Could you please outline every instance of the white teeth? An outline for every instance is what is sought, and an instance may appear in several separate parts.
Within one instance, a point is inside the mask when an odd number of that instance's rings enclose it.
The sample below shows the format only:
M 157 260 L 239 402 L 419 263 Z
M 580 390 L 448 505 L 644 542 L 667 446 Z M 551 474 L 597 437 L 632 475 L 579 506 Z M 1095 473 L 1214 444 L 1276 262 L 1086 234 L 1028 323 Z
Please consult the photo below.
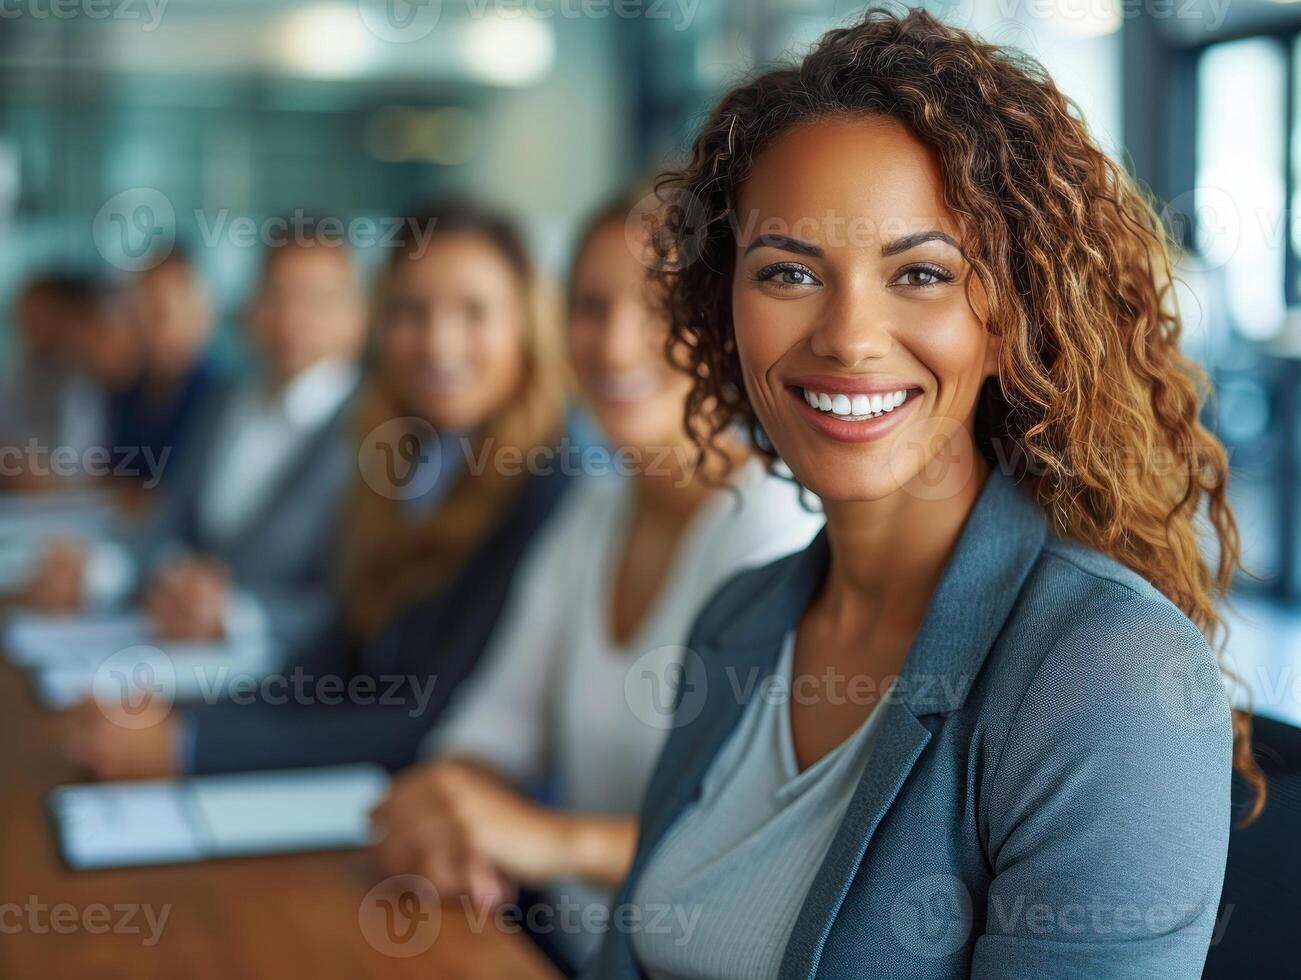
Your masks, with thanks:
M 803 394 L 807 403 L 812 407 L 840 418 L 856 421 L 877 417 L 893 410 L 907 400 L 908 390 L 902 389 L 886 393 L 848 395 L 821 393 L 803 389 Z

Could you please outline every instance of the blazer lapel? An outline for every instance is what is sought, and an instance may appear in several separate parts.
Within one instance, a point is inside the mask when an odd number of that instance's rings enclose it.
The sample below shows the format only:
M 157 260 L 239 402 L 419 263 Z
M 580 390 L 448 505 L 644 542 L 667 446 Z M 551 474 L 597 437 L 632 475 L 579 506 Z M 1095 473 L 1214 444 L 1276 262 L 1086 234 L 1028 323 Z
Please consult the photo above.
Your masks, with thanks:
M 876 828 L 896 797 L 930 738 L 930 733 L 902 701 L 891 698 L 879 705 L 883 712 L 869 764 L 847 808 L 846 813 L 805 899 L 784 953 L 779 976 L 783 978 L 805 978 L 814 976 L 823 946 Z
M 1039 508 L 997 468 L 993 469 L 963 529 L 894 688 L 878 709 L 884 712 L 868 764 L 805 900 L 784 954 L 780 976 L 792 980 L 814 977 L 826 942 L 875 831 L 896 798 L 932 736 L 919 719 L 924 715 L 948 713 L 961 707 L 1041 551 L 1047 528 Z
M 688 737 L 690 749 L 672 772 L 657 772 L 644 797 L 654 806 L 645 815 L 638 852 L 645 860 L 673 821 L 697 795 L 707 770 L 736 726 L 749 700 L 762 692 L 765 679 L 774 671 L 785 635 L 792 629 L 824 580 L 829 556 L 824 529 L 804 551 L 786 560 L 788 567 L 716 635 L 697 638 L 695 651 L 704 667 L 706 709 L 681 734 Z

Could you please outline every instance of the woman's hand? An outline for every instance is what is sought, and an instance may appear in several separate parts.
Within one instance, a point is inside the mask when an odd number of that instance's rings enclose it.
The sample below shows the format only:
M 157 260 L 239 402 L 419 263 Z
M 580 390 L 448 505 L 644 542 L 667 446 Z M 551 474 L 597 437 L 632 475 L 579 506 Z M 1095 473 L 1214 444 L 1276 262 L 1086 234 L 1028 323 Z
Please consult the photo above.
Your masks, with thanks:
M 175 740 L 177 736 L 175 720 L 169 717 L 149 726 L 138 728 L 126 727 L 111 720 L 94 700 L 87 700 L 67 712 L 65 718 L 64 753 L 71 762 L 89 771 L 95 778 L 106 780 L 141 778 L 164 778 L 178 775 Z
M 513 882 L 540 886 L 563 872 L 563 816 L 532 803 L 497 777 L 467 761 L 439 760 L 412 770 L 395 783 L 388 798 L 372 814 L 383 837 L 377 847 L 380 862 L 389 873 L 417 873 L 429 878 L 442 898 L 469 895 L 477 904 L 496 905 L 513 898 Z
M 408 772 L 393 785 L 389 798 L 372 813 L 383 837 L 377 847 L 379 859 L 389 873 L 418 873 L 428 878 L 442 897 L 468 895 L 478 904 L 497 905 L 513 896 L 515 882 L 539 888 L 561 878 L 576 877 L 605 886 L 616 886 L 626 874 L 636 847 L 636 819 L 629 817 L 592 816 L 562 812 L 536 805 L 495 775 L 467 760 L 438 760 Z
M 41 558 L 34 575 L 23 593 L 24 604 L 46 612 L 70 613 L 78 611 L 84 606 L 84 579 L 87 558 L 85 548 L 75 541 L 65 540 L 51 543 Z
M 145 608 L 160 638 L 172 640 L 217 640 L 224 635 L 224 616 L 230 593 L 230 576 L 225 566 L 210 559 L 187 557 L 178 560 L 162 571 L 153 581 L 144 599 Z

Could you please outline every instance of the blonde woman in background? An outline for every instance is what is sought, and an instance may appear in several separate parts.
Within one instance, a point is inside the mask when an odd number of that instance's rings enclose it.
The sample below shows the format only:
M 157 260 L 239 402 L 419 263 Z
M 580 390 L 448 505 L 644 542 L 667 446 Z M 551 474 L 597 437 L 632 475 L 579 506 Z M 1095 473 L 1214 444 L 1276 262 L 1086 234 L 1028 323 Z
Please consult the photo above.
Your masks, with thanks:
M 665 357 L 666 324 L 657 316 L 646 290 L 646 255 L 624 233 L 633 198 L 612 203 L 592 221 L 577 250 L 570 288 L 569 349 L 582 396 L 620 462 L 617 475 L 586 474 L 530 556 L 481 672 L 455 698 L 448 717 L 430 736 L 431 760 L 402 776 L 375 815 L 384 836 L 377 853 L 387 871 L 425 875 L 439 897 L 499 906 L 522 885 L 553 927 L 533 936 L 563 971 L 571 972 L 596 945 L 611 891 L 625 875 L 635 844 L 635 813 L 671 719 L 688 627 L 701 603 L 732 573 L 805 547 L 822 523 L 819 515 L 802 506 L 796 484 L 771 474 L 739 438 L 702 468 L 682 423 L 689 382 Z M 529 794 L 544 785 L 552 802 L 544 806 Z

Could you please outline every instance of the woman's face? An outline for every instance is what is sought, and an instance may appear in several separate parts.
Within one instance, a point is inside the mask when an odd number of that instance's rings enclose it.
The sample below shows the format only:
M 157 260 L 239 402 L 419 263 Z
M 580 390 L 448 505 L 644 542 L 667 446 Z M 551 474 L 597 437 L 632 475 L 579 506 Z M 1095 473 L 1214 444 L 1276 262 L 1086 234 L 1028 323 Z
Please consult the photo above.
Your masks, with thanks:
M 395 272 L 381 336 L 380 362 L 391 390 L 406 411 L 423 418 L 439 430 L 456 431 L 476 428 L 504 409 L 523 383 L 526 361 L 527 302 L 514 269 L 496 247 L 482 235 L 466 231 L 436 235 L 420 256 L 400 260 Z
M 827 501 L 881 499 L 902 487 L 932 497 L 936 480 L 952 480 L 954 468 L 970 467 L 974 451 L 970 439 L 980 387 L 997 369 L 997 342 L 983 324 L 981 292 L 964 261 L 960 223 L 944 205 L 941 172 L 932 152 L 900 124 L 887 118 L 818 121 L 788 132 L 759 156 L 738 200 L 738 253 L 732 291 L 736 339 L 748 396 L 769 438 L 801 483 Z
M 670 366 L 664 353 L 669 328 L 653 309 L 647 293 L 647 267 L 628 245 L 623 224 L 611 221 L 594 231 L 575 264 L 571 294 L 569 342 L 576 378 L 597 422 L 614 446 L 648 449 L 681 444 L 685 437 L 683 411 L 691 379 Z

